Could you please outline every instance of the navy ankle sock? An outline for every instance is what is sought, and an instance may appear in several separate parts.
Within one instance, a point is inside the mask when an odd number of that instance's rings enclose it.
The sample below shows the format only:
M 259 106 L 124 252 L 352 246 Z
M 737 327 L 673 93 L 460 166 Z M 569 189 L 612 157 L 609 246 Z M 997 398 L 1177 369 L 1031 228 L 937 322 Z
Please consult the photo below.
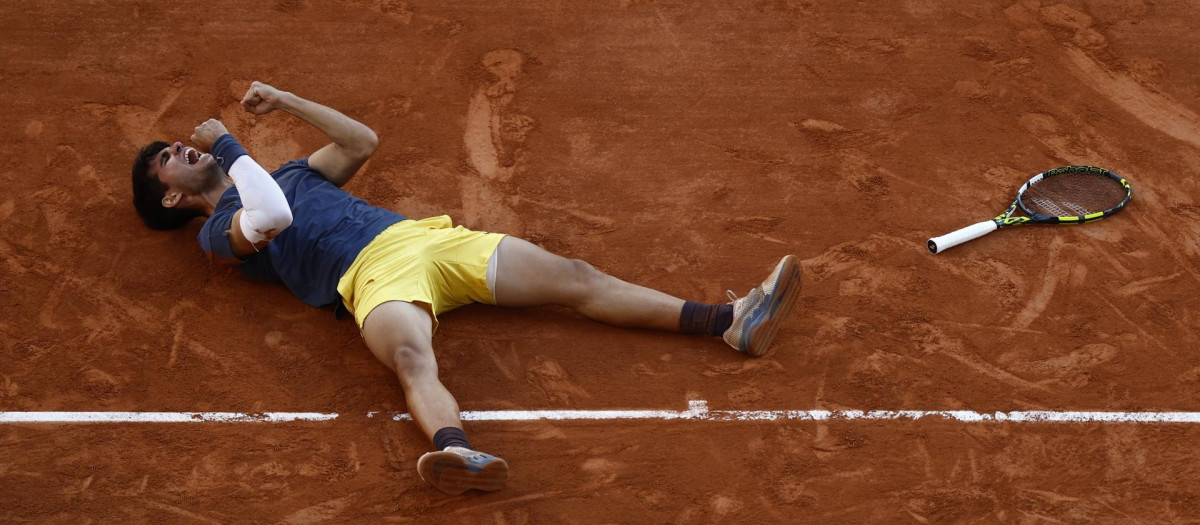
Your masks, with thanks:
M 450 446 L 457 446 L 470 449 L 471 447 L 462 429 L 455 427 L 444 427 L 436 432 L 433 439 L 436 450 L 441 451 Z
M 733 309 L 732 305 L 726 304 L 705 304 L 689 301 L 685 301 L 680 317 L 680 332 L 687 334 L 704 334 L 712 336 L 720 336 L 732 325 Z

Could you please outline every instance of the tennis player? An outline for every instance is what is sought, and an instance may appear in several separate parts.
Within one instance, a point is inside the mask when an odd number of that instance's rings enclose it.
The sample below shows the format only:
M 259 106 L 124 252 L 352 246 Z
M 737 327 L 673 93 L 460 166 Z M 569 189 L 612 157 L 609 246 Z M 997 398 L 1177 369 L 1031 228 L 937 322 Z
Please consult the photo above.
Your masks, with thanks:
M 249 277 L 282 281 L 301 301 L 316 307 L 332 306 L 352 314 L 370 351 L 399 377 L 411 415 L 436 449 L 418 459 L 419 476 L 443 492 L 456 495 L 470 489 L 499 490 L 509 476 L 505 460 L 474 450 L 464 433 L 456 400 L 439 381 L 432 339 L 440 315 L 471 302 L 516 307 L 554 304 L 570 307 L 589 318 L 613 325 L 722 337 L 734 349 L 755 357 L 766 353 L 781 322 L 800 295 L 800 269 L 795 256 L 785 256 L 761 285 L 728 304 L 699 304 L 608 276 L 583 261 L 559 257 L 519 238 L 454 226 L 447 215 L 414 220 L 369 204 L 341 190 L 375 151 L 378 139 L 371 129 L 335 110 L 255 81 L 240 102 L 246 111 L 260 115 L 281 109 L 316 127 L 333 141 L 303 159 L 290 161 L 270 174 L 259 166 L 219 120 L 211 119 L 196 127 L 190 145 L 155 142 L 139 150 L 132 168 L 134 206 L 146 225 L 159 231 L 177 228 L 197 217 L 206 218 L 197 240 L 211 261 L 237 267 Z

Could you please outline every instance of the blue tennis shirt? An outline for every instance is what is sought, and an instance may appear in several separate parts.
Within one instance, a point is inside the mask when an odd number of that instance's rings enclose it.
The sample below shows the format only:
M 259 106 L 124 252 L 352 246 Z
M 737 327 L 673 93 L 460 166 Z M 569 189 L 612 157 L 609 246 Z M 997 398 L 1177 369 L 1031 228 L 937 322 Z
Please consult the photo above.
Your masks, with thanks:
M 294 295 L 308 304 L 319 308 L 339 302 L 336 284 L 363 248 L 385 229 L 406 218 L 393 212 L 373 206 L 337 187 L 308 165 L 307 158 L 288 162 L 270 175 L 280 185 L 291 209 L 294 221 L 260 251 L 245 258 L 238 258 L 233 254 L 227 231 L 230 227 L 235 213 L 242 205 L 237 188 L 232 186 L 220 198 L 211 217 L 204 224 L 198 236 L 198 242 L 210 258 L 236 264 L 249 278 L 282 281 Z M 225 134 L 214 143 L 212 153 L 227 173 L 236 159 L 247 153 L 232 135 Z

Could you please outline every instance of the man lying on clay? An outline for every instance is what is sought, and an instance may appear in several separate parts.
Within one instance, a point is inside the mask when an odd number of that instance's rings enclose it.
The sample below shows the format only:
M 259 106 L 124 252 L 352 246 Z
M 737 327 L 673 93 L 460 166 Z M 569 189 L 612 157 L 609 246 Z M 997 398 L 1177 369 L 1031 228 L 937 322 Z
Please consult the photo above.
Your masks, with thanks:
M 307 157 L 287 163 L 268 175 L 218 120 L 211 119 L 198 126 L 190 139 L 194 147 L 155 141 L 139 151 L 132 168 L 134 205 L 146 225 L 157 230 L 176 229 L 196 217 L 207 218 L 197 238 L 202 249 L 213 261 L 239 267 L 247 276 L 281 281 L 307 305 L 343 307 L 353 315 L 371 352 L 399 377 L 411 415 L 436 448 L 419 459 L 417 469 L 423 479 L 445 493 L 458 494 L 470 489 L 499 490 L 506 482 L 509 467 L 503 459 L 474 450 L 463 432 L 457 402 L 440 382 L 431 339 L 440 314 L 472 302 L 517 307 L 554 304 L 570 307 L 587 317 L 607 324 L 722 337 L 732 348 L 752 356 L 763 356 L 800 293 L 800 268 L 794 255 L 785 256 L 761 285 L 728 304 L 701 304 L 684 300 L 604 274 L 583 261 L 559 257 L 519 238 L 454 227 L 448 215 L 412 220 L 352 196 L 341 189 L 376 150 L 377 137 L 370 128 L 330 108 L 255 81 L 240 102 L 246 111 L 261 115 L 279 108 L 313 125 L 333 141 Z

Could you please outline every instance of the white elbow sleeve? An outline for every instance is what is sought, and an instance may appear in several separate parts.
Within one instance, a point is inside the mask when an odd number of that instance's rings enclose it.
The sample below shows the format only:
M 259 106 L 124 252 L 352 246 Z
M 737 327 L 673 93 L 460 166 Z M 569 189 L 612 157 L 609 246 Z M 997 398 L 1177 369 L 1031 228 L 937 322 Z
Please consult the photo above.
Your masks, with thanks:
M 243 205 L 240 221 L 240 227 L 246 239 L 255 244 L 272 239 L 290 225 L 293 219 L 290 207 L 281 189 L 274 179 L 248 155 L 243 155 L 236 160 L 228 171 L 236 186 Z

